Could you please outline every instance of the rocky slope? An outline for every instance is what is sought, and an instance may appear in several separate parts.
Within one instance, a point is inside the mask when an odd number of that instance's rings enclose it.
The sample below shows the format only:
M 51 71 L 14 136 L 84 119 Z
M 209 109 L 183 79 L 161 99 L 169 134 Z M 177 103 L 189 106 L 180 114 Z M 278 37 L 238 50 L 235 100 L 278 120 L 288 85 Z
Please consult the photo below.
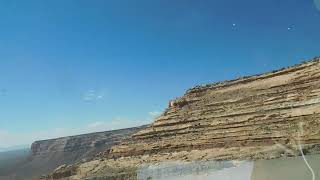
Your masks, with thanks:
M 267 159 L 285 156 L 294 156 L 299 155 L 298 147 L 300 143 L 305 153 L 311 154 L 320 152 L 320 58 L 315 58 L 314 60 L 290 67 L 268 73 L 192 88 L 181 97 L 169 102 L 169 106 L 153 124 L 133 135 L 131 141 L 125 141 L 118 145 L 113 146 L 110 150 L 106 150 L 102 159 L 59 169 L 47 177 L 56 179 L 63 178 L 77 179 L 100 176 L 112 179 L 124 179 L 120 176 L 130 175 L 130 179 L 134 179 L 134 169 L 143 164 L 171 160 L 201 160 L 216 159 L 220 160 L 235 159 Z
M 64 137 L 55 139 L 39 141 L 34 142 L 31 147 L 32 155 L 35 156 L 45 156 L 49 154 L 52 154 L 61 152 L 65 153 L 70 152 L 74 154 L 80 154 L 79 159 L 84 158 L 86 159 L 94 157 L 98 153 L 110 148 L 114 145 L 119 144 L 123 140 L 129 137 L 140 130 L 148 126 L 140 126 L 142 127 L 137 127 L 110 131 L 93 133 L 74 136 Z
M 301 131 L 301 140 L 305 145 L 319 143 L 320 137 L 319 131 L 320 119 L 320 60 L 318 58 L 313 61 L 291 67 L 277 71 L 260 75 L 198 87 L 189 90 L 185 95 L 170 102 L 170 107 L 149 127 L 135 134 L 132 141 L 112 148 L 111 156 L 131 156 L 149 154 L 208 149 L 215 148 L 249 147 L 268 146 L 278 143 L 289 146 L 295 143 Z
M 118 130 L 102 132 L 65 137 L 55 139 L 39 141 L 33 143 L 31 147 L 31 151 L 30 156 L 21 158 L 19 162 L 10 167 L 6 167 L 7 171 L 0 172 L 0 179 L 20 180 L 21 179 L 25 180 L 30 179 L 39 179 L 41 175 L 47 174 L 52 171 L 59 166 L 66 164 L 66 165 L 75 163 L 80 162 L 88 161 L 94 159 L 97 155 L 99 153 L 111 148 L 114 145 L 119 144 L 123 140 L 127 139 L 133 134 L 146 127 L 145 126 L 131 128 Z

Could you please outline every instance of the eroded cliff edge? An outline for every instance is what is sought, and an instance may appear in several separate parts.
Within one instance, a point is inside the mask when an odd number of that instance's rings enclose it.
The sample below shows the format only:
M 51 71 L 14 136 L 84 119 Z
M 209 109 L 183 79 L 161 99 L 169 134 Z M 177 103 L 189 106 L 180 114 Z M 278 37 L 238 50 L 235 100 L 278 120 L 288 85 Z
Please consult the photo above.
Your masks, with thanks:
M 75 163 L 89 161 L 93 159 L 100 153 L 105 151 L 110 148 L 114 145 L 118 144 L 128 138 L 133 134 L 146 127 L 147 126 L 139 126 L 141 127 L 136 127 L 124 129 L 94 133 L 79 135 L 47 140 L 37 141 L 32 144 L 31 148 L 31 152 L 29 156 L 24 157 L 12 166 L 7 168 L 9 169 L 7 173 L 3 174 L 0 174 L 0 180 L 19 180 L 21 179 L 26 180 L 34 180 L 38 179 L 43 175 L 47 174 L 51 172 L 58 167 L 62 165 L 66 166 Z
M 46 156 L 51 154 L 60 153 L 67 153 L 69 152 L 73 154 L 78 154 L 77 160 L 81 160 L 81 158 L 88 159 L 92 158 L 98 154 L 96 153 L 102 152 L 109 149 L 113 146 L 118 144 L 132 135 L 143 129 L 147 127 L 147 125 L 143 126 L 137 127 L 109 131 L 92 133 L 73 136 L 64 137 L 53 139 L 38 141 L 34 142 L 31 146 L 31 151 L 33 156 Z
M 312 61 L 273 72 L 245 78 L 198 87 L 188 90 L 185 95 L 170 102 L 170 107 L 149 127 L 135 134 L 132 141 L 112 148 L 111 156 L 117 157 L 174 152 L 180 151 L 201 150 L 216 148 L 249 147 L 270 146 L 276 144 L 280 144 L 290 146 L 296 144 L 300 132 L 301 142 L 306 145 L 318 144 L 320 139 L 319 133 L 320 101 L 320 59 L 317 58 Z
M 115 146 L 108 150 L 97 160 L 84 163 L 57 170 L 47 177 L 57 179 L 62 178 L 77 179 L 100 176 L 114 178 L 129 177 L 134 180 L 134 169 L 142 164 L 172 160 L 182 160 L 186 161 L 199 160 L 260 159 L 266 159 L 299 155 L 299 143 L 306 154 L 320 153 L 320 58 L 316 58 L 311 61 L 305 62 L 301 64 L 268 73 L 197 87 L 188 90 L 185 95 L 170 102 L 169 106 L 153 124 L 133 135 L 132 139 Z M 67 176 L 64 175 L 69 172 Z

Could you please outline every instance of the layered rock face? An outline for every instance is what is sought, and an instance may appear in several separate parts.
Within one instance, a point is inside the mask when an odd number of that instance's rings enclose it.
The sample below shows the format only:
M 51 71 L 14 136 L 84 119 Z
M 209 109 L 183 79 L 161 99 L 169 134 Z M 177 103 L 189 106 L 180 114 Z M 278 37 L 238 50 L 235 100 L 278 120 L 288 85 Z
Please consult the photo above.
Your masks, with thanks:
M 65 137 L 54 139 L 39 141 L 34 142 L 31 147 L 31 149 L 33 156 L 45 156 L 51 154 L 62 152 L 64 153 L 71 152 L 74 154 L 77 152 L 84 158 L 91 158 L 99 152 L 103 151 L 110 148 L 114 145 L 119 144 L 123 140 L 129 137 L 140 130 L 148 126 L 140 126 L 142 127 L 137 127 L 125 129 L 87 134 Z
M 146 128 L 134 134 L 131 139 L 124 141 L 108 150 L 97 160 L 65 167 L 57 170 L 45 177 L 47 179 L 139 179 L 139 172 L 146 165 L 169 161 L 190 161 L 194 162 L 216 160 L 244 160 L 269 159 L 292 156 L 298 156 L 302 154 L 320 154 L 320 58 L 315 58 L 314 60 L 290 67 L 264 74 L 223 82 L 196 87 L 189 90 L 181 97 L 169 102 L 169 106 L 155 122 Z
M 277 144 L 279 145 L 292 146 L 300 140 L 305 146 L 312 145 L 320 143 L 320 58 L 315 58 L 314 60 L 298 65 L 269 73 L 203 86 L 196 87 L 187 91 L 185 95 L 170 102 L 168 107 L 162 115 L 149 127 L 135 134 L 132 141 L 113 147 L 109 156 L 115 157 L 126 156 L 132 156 L 150 154 L 209 149 L 216 148 L 230 148 L 239 147 L 243 148 L 256 147 L 264 147 Z M 227 158 L 227 154 L 220 154 L 221 158 Z
M 18 160 L 18 162 L 11 166 L 7 167 L 8 171 L 0 175 L 0 179 L 7 180 L 21 180 L 19 179 L 28 180 L 39 179 L 41 175 L 44 175 L 54 170 L 59 166 L 64 165 L 66 166 L 70 164 L 88 161 L 92 160 L 97 157 L 97 153 L 98 154 L 128 138 L 133 134 L 146 127 L 147 126 L 140 126 L 142 127 L 137 127 L 125 129 L 110 131 L 86 134 L 76 136 L 64 137 L 55 139 L 39 141 L 33 143 L 31 147 L 31 155 L 27 157 L 24 157 Z

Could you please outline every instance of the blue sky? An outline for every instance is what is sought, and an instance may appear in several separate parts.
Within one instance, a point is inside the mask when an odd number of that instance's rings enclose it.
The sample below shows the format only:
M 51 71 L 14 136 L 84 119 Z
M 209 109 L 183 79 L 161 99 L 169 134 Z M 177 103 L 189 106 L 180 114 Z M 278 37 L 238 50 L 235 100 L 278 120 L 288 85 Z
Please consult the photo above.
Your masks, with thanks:
M 181 0 L 107 0 L 57 0 L 53 1 L 33 0 L 26 1 L 2 0 L 0 4 L 0 147 L 22 144 L 28 144 L 35 140 L 82 133 L 127 127 L 151 122 L 154 117 L 166 108 L 169 100 L 181 95 L 189 88 L 196 85 L 224 80 L 268 71 L 295 64 L 320 55 L 320 14 L 320 0 L 314 0 Z

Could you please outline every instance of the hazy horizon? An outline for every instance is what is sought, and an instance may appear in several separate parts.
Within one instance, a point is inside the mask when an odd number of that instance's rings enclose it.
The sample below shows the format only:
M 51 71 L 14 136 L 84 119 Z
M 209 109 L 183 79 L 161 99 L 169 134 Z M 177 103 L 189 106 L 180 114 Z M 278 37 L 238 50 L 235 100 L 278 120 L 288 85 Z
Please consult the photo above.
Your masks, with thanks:
M 238 77 L 262 73 L 293 65 L 320 55 L 320 46 L 315 45 L 320 39 L 320 0 L 276 0 L 260 1 L 250 0 L 236 1 L 226 0 L 222 1 L 162 0 L 143 0 L 135 2 L 129 0 L 109 1 L 62 0 L 52 1 L 41 1 L 35 0 L 27 1 L 5 0 L 0 2 L 0 73 L 0 125 L 0 148 L 26 144 L 39 140 L 137 126 L 150 123 L 167 107 L 169 100 L 182 95 L 189 88 L 201 84 L 233 79 Z
M 18 150 L 29 149 L 31 145 L 32 144 L 21 144 L 23 145 L 18 145 L 3 147 L 0 148 L 0 153 L 3 152 L 14 151 Z

